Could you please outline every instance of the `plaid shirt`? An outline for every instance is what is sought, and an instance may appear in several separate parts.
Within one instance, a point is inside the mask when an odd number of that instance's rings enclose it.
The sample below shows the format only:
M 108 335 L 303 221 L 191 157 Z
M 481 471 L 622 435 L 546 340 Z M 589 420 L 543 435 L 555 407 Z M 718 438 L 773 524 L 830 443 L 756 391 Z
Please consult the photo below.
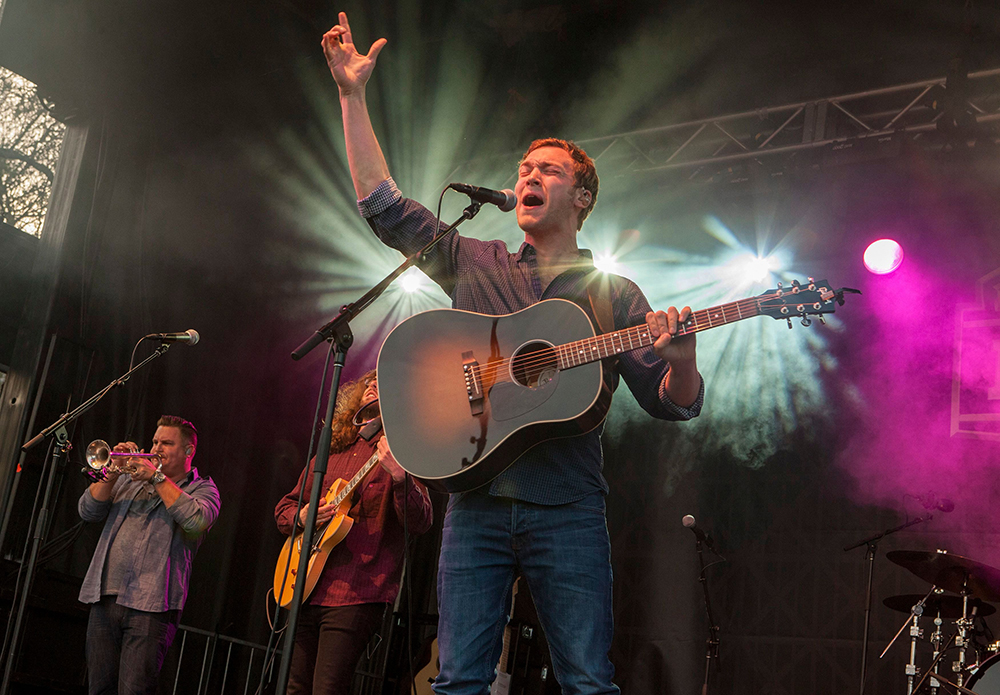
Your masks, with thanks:
M 398 594 L 402 564 L 404 536 L 402 520 L 405 506 L 408 532 L 412 535 L 422 534 L 430 528 L 433 518 L 431 501 L 425 486 L 408 477 L 404 502 L 404 483 L 395 483 L 381 465 L 375 465 L 355 490 L 348 516 L 353 519 L 353 525 L 344 539 L 332 549 L 319 580 L 306 602 L 314 605 L 343 606 L 374 602 L 392 603 Z M 359 437 L 346 451 L 330 455 L 323 485 L 327 491 L 337 479 L 351 480 L 375 452 L 377 437 L 370 443 Z M 297 518 L 299 493 L 304 481 L 303 504 L 308 504 L 312 489 L 314 465 L 312 461 L 307 470 L 302 473 L 295 488 L 281 499 L 275 508 L 275 518 L 279 531 L 286 535 L 301 531 Z
M 133 550 L 131 566 L 126 569 L 117 598 L 118 605 L 149 612 L 158 612 L 183 609 L 186 600 L 193 558 L 206 533 L 218 517 L 221 503 L 218 490 L 211 478 L 201 478 L 194 467 L 180 485 L 183 494 L 168 509 L 160 499 L 149 511 L 139 539 Z M 78 509 L 81 519 L 88 522 L 106 521 L 79 595 L 79 600 L 84 603 L 97 603 L 101 598 L 102 577 L 109 549 L 134 500 L 143 488 L 143 483 L 131 480 L 128 476 L 120 476 L 115 483 L 109 500 L 102 502 L 95 500 L 88 485 L 79 499 Z
M 524 242 L 516 254 L 511 254 L 503 241 L 481 241 L 452 231 L 429 251 L 421 268 L 451 296 L 453 308 L 492 315 L 513 313 L 547 298 L 563 298 L 576 302 L 598 326 L 589 306 L 586 287 L 594 269 L 591 252 L 581 249 L 579 263 L 554 278 L 546 288 L 541 287 L 534 247 Z M 603 460 L 600 437 L 604 425 L 579 436 L 545 441 L 531 448 L 487 486 L 489 494 L 535 503 L 553 505 L 576 501 L 595 491 L 608 492 L 608 486 L 602 474 Z M 378 186 L 368 197 L 358 202 L 359 210 L 385 244 L 410 256 L 432 239 L 438 220 L 421 204 L 402 196 L 391 177 Z M 654 354 L 651 346 L 619 354 L 611 388 L 616 388 L 620 374 L 639 403 L 653 417 L 670 420 L 686 420 L 699 415 L 704 396 L 704 382 L 695 403 L 685 409 L 671 402 L 662 386 L 670 366 Z M 637 285 L 624 277 L 608 274 L 614 325 L 621 328 L 644 324 L 650 305 Z

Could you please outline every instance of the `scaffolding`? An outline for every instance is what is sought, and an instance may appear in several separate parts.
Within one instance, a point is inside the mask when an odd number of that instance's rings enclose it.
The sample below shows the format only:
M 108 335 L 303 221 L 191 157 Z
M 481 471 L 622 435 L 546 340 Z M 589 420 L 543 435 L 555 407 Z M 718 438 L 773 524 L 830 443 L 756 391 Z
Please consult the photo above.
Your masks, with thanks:
M 1000 140 L 1000 69 L 991 69 L 774 107 L 620 133 L 577 141 L 599 160 L 605 173 L 610 166 L 617 174 L 672 175 L 692 181 L 738 180 L 751 165 L 758 165 L 779 176 L 791 168 L 817 168 L 827 165 L 898 155 L 905 141 L 936 149 L 997 145 Z

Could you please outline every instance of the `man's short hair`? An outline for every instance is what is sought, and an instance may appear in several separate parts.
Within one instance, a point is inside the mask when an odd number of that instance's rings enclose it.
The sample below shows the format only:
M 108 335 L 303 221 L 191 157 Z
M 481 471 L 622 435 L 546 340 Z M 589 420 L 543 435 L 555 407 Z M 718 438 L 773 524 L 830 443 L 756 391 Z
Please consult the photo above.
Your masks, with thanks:
M 578 220 L 577 231 L 581 229 L 584 222 L 595 206 L 599 188 L 599 180 L 594 162 L 583 149 L 571 141 L 555 138 L 544 138 L 533 141 L 522 157 L 519 164 L 523 162 L 531 152 L 542 147 L 558 147 L 569 153 L 574 162 L 575 185 L 582 187 L 591 193 L 591 199 L 589 205 L 581 211 Z
M 194 425 L 189 421 L 177 416 L 169 415 L 163 415 L 158 419 L 157 426 L 174 427 L 178 428 L 183 438 L 185 443 L 197 448 L 198 433 Z

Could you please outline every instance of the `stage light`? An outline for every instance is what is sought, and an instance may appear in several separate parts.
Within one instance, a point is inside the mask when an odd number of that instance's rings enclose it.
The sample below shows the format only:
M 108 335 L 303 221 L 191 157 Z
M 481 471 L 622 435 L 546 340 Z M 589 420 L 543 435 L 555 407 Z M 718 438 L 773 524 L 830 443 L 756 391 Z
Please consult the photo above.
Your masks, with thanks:
M 863 259 L 865 267 L 872 273 L 882 275 L 893 272 L 901 265 L 903 258 L 903 251 L 899 243 L 891 239 L 881 239 L 870 244 L 864 252 Z
M 774 259 L 770 257 L 763 258 L 753 255 L 747 255 L 736 258 L 734 262 L 735 269 L 743 283 L 749 284 L 754 283 L 765 283 L 770 277 L 771 273 L 775 268 L 776 264 Z
M 400 286 L 406 293 L 413 293 L 419 291 L 423 286 L 423 273 L 413 266 L 399 277 Z
M 600 271 L 604 273 L 609 273 L 622 274 L 622 268 L 620 263 L 610 254 L 596 254 L 594 258 L 594 266 Z

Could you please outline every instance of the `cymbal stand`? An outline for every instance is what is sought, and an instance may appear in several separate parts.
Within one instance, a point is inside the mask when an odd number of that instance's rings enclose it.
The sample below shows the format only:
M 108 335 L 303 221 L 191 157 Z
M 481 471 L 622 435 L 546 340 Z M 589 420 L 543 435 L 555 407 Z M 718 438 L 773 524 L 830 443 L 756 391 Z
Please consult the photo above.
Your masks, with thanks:
M 937 678 L 944 682 L 946 679 L 938 674 L 937 668 L 939 663 L 956 637 L 957 633 L 953 633 L 939 651 L 936 651 L 934 659 L 913 690 L 913 695 L 917 695 L 930 678 L 931 689 L 934 693 L 940 685 Z M 941 643 L 939 638 L 935 646 L 936 650 Z M 934 622 L 939 625 L 940 617 Z M 931 677 L 932 672 L 936 677 Z
M 968 581 L 967 576 L 962 591 L 963 606 L 962 617 L 956 623 L 958 636 L 955 643 L 959 648 L 959 660 L 953 664 L 953 670 L 956 674 L 956 679 L 959 686 L 964 685 L 964 672 L 966 668 L 969 640 L 968 635 L 972 628 L 979 605 L 974 605 L 970 614 L 968 607 L 969 598 Z
M 944 622 L 939 609 L 937 616 L 934 618 L 935 631 L 931 634 L 930 641 L 934 649 L 932 657 L 932 668 L 928 672 L 935 674 L 930 677 L 929 687 L 932 695 L 936 695 L 940 683 L 935 677 L 938 673 L 938 669 L 939 655 L 943 653 L 942 644 L 944 637 L 941 627 Z
M 913 688 L 915 677 L 919 673 L 919 669 L 916 665 L 916 648 L 918 639 L 922 637 L 923 633 L 919 626 L 919 621 L 923 611 L 922 607 L 915 607 L 912 617 L 912 623 L 910 626 L 910 653 L 909 662 L 904 669 L 907 676 L 907 695 L 912 695 Z
M 916 665 L 916 647 L 918 639 L 924 635 L 919 626 L 919 620 L 923 613 L 925 603 L 936 590 L 937 586 L 932 586 L 931 590 L 919 601 L 912 607 L 910 613 L 893 638 L 880 655 L 879 659 L 883 658 L 908 625 L 910 626 L 909 632 L 910 638 L 910 659 L 905 668 L 907 679 L 907 695 L 912 695 L 915 676 L 919 674 L 919 669 Z

